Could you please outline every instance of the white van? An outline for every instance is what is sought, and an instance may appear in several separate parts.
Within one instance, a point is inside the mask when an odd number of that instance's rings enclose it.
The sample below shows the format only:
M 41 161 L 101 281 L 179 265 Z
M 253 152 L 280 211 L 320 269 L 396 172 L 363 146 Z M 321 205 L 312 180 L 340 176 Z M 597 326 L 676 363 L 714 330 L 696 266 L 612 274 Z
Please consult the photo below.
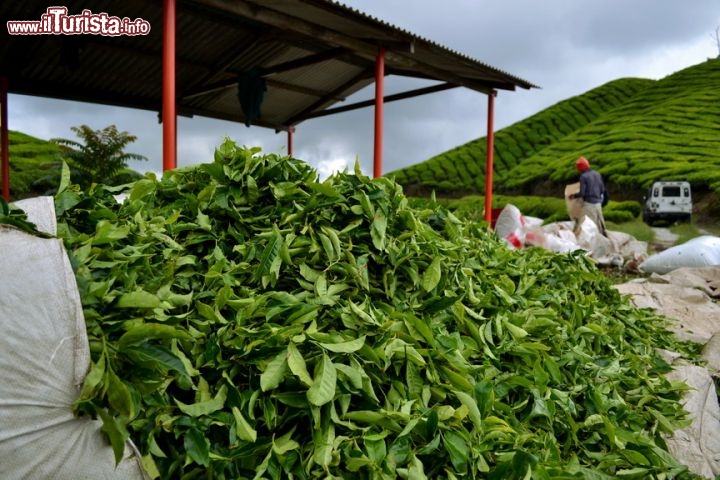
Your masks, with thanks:
M 652 226 L 656 220 L 679 221 L 690 221 L 692 212 L 692 200 L 690 183 L 686 181 L 657 181 L 652 184 L 645 199 L 645 203 L 643 211 L 643 219 L 647 224 Z

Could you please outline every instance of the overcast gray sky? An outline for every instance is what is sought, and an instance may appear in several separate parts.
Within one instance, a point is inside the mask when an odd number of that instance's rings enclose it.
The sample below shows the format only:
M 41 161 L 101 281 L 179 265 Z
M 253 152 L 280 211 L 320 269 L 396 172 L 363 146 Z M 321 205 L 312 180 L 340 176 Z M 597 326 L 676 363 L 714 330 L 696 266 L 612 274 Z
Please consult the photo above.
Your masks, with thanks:
M 497 131 L 560 101 L 621 77 L 661 78 L 720 54 L 714 32 L 720 25 L 720 0 L 343 0 L 346 5 L 538 85 L 541 89 L 500 91 L 495 102 L 495 127 Z M 457 89 L 385 104 L 384 172 L 411 165 L 486 134 L 487 97 L 471 90 Z M 139 137 L 127 150 L 147 156 L 151 160 L 130 165 L 140 171 L 162 171 L 162 133 L 156 113 L 15 95 L 9 95 L 9 128 L 45 139 L 60 137 L 76 139 L 69 127 L 86 124 L 98 130 L 112 124 Z M 299 125 L 293 140 L 294 156 L 310 162 L 324 176 L 336 169 L 353 166 L 357 157 L 365 173 L 372 174 L 373 150 L 373 108 L 368 108 L 307 121 Z M 207 119 L 178 118 L 178 166 L 212 161 L 214 149 L 226 135 L 244 145 L 262 147 L 264 152 L 285 153 L 287 136 L 264 128 Z M 413 80 L 388 78 L 384 87 L 387 95 L 426 85 Z M 373 98 L 374 88 L 369 88 L 348 99 L 349 103 Z

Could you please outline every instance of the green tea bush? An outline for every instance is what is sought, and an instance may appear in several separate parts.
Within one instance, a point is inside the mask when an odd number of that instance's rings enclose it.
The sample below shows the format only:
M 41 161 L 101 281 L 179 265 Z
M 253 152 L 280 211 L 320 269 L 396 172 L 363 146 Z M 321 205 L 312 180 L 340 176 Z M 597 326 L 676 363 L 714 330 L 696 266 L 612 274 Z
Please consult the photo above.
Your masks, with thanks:
M 603 212 L 604 220 L 616 223 L 620 223 L 629 222 L 637 218 L 632 213 L 624 210 L 616 210 L 608 209 Z
M 608 184 L 640 189 L 659 179 L 691 181 L 696 186 L 720 192 L 720 139 L 717 134 L 717 119 L 720 115 L 720 89 L 715 88 L 720 79 L 720 59 L 712 59 L 673 74 L 658 81 L 633 78 L 619 79 L 557 104 L 522 121 L 500 130 L 495 136 L 496 157 L 500 160 L 495 163 L 495 192 L 521 191 L 532 192 L 535 184 L 551 182 L 559 187 L 576 179 L 574 161 L 581 153 L 604 175 Z M 446 180 L 459 186 L 467 186 L 460 173 L 464 164 L 473 163 L 484 171 L 485 138 L 474 140 L 441 154 L 444 160 L 454 163 L 458 173 L 436 181 Z M 408 174 L 420 165 L 396 171 L 398 183 L 429 193 L 429 189 L 415 183 L 414 177 Z M 476 192 L 483 193 L 483 182 L 476 182 Z
M 618 202 L 612 201 L 605 207 L 605 212 L 614 211 L 621 211 L 628 212 L 632 218 L 637 218 L 641 214 L 643 207 L 641 203 L 637 201 L 626 201 Z

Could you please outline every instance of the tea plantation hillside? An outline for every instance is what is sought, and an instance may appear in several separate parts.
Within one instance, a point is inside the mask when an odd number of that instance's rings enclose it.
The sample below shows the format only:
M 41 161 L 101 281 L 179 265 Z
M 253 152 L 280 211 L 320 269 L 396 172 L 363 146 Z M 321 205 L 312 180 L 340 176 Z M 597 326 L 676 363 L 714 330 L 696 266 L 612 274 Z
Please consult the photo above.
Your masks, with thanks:
M 495 133 L 494 177 L 496 189 L 505 190 L 505 179 L 510 171 L 543 149 L 562 140 L 596 120 L 600 116 L 620 106 L 641 91 L 654 84 L 654 80 L 640 79 L 621 79 L 608 83 L 576 97 L 572 97 Z M 434 190 L 439 194 L 463 194 L 483 192 L 485 180 L 486 138 L 482 137 L 450 150 L 419 164 L 388 174 L 396 179 L 411 194 L 423 194 Z
M 575 179 L 574 160 L 582 153 L 605 177 L 615 198 L 639 199 L 648 185 L 655 179 L 686 179 L 691 181 L 695 190 L 720 192 L 720 137 L 718 121 L 720 111 L 720 60 L 714 59 L 683 70 L 657 81 L 631 78 L 615 80 L 583 94 L 561 102 L 530 117 L 497 132 L 495 138 L 495 191 L 499 193 L 538 195 L 561 192 L 564 184 Z M 410 194 L 425 195 L 434 189 L 438 196 L 453 196 L 484 192 L 486 138 L 479 138 L 414 166 L 390 173 Z
M 54 142 L 33 137 L 24 133 L 9 130 L 10 191 L 11 199 L 16 200 L 41 195 L 51 195 L 56 192 L 60 182 L 60 176 L 63 158 L 63 153 L 67 148 Z M 129 168 L 121 169 L 115 183 L 120 184 L 129 182 L 140 177 L 139 173 Z M 75 168 L 71 165 L 73 181 L 78 182 L 83 176 L 95 181 L 92 170 Z
M 9 145 L 10 175 L 10 192 L 13 199 L 19 199 L 43 194 L 56 187 L 60 165 L 59 155 L 61 150 L 57 144 L 30 136 L 20 132 L 8 131 Z

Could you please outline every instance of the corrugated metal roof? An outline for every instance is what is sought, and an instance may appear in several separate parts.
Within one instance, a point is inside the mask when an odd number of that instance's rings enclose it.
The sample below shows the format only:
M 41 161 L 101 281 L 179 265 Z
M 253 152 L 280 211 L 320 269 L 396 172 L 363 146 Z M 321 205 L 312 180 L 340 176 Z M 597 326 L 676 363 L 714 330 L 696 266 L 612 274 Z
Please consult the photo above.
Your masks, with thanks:
M 380 47 L 385 48 L 385 73 L 427 79 L 484 92 L 499 89 L 534 88 L 531 83 L 332 0 L 178 0 L 176 85 L 179 115 L 196 115 L 241 122 L 247 120 L 238 100 L 238 76 L 254 69 L 261 73 L 266 83 L 260 116 L 253 124 L 281 130 L 321 114 L 374 81 L 375 58 Z M 64 3 L 70 15 L 77 15 L 87 8 L 93 13 L 147 20 L 151 26 L 150 34 L 137 36 L 63 35 L 4 35 L 0 46 L 0 75 L 9 78 L 10 92 L 161 111 L 162 100 L 162 2 L 141 0 L 110 2 L 98 0 L 72 0 Z M 27 0 L 23 2 L 1 2 L 0 9 L 2 24 L 12 20 L 39 20 L 50 4 L 45 1 Z

